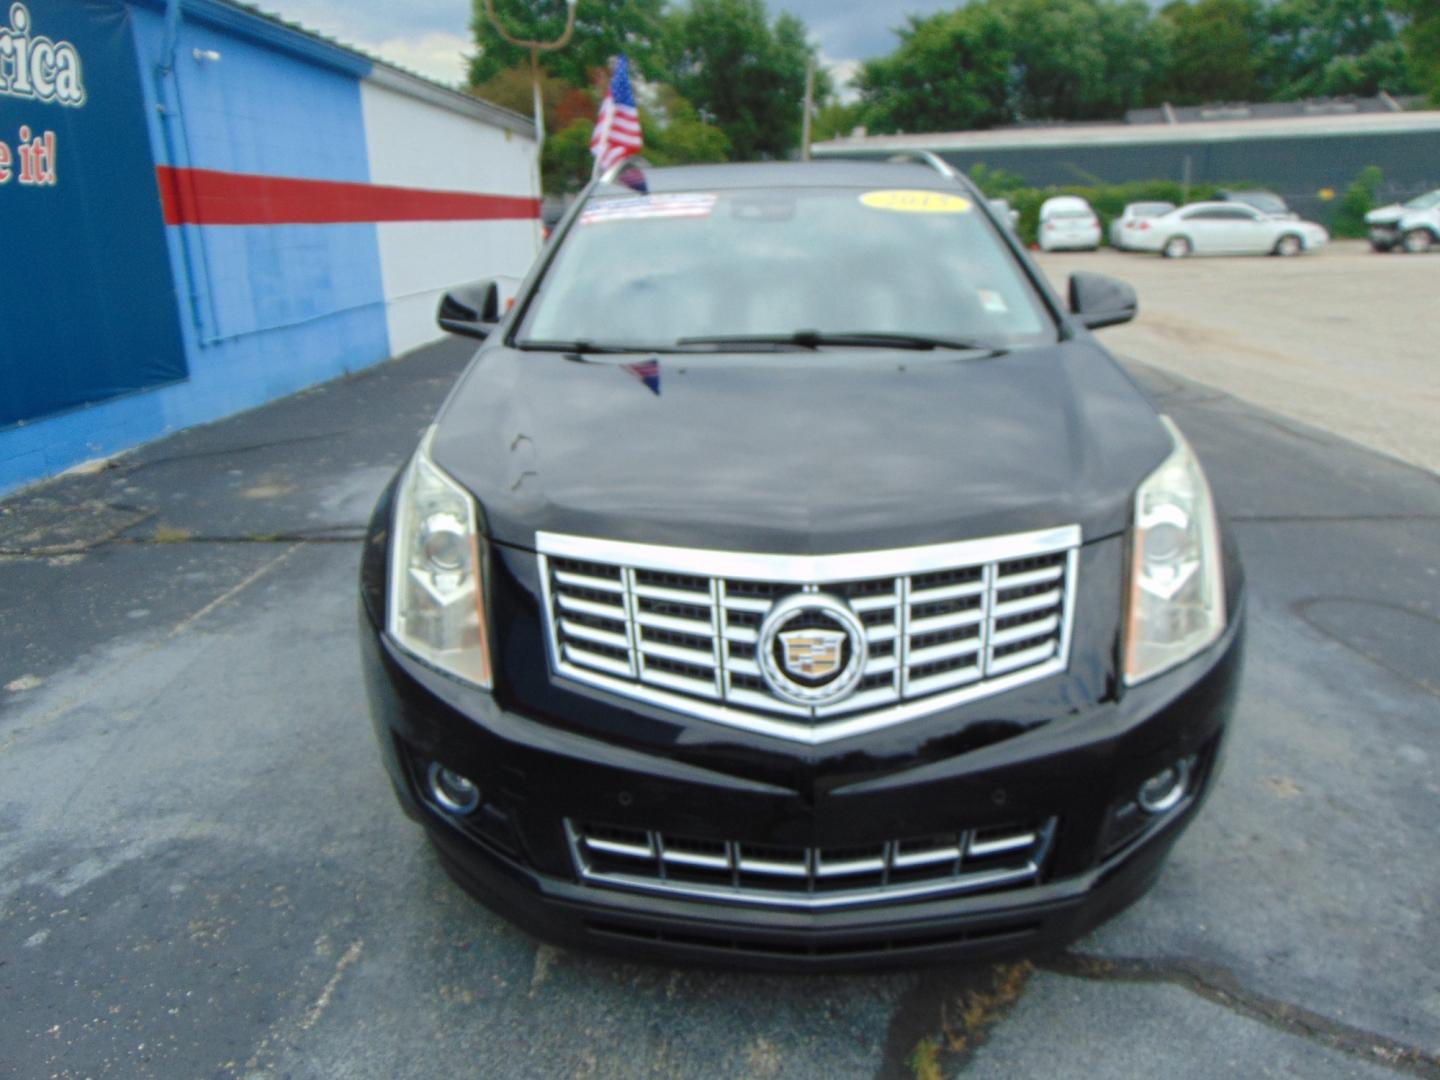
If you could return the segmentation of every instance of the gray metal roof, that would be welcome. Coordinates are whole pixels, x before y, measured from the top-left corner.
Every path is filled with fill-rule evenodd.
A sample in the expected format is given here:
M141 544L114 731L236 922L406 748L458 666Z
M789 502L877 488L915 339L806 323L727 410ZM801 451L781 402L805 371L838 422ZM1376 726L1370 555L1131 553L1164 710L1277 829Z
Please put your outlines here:
M1225 119L1196 123L1160 123L1073 125L916 134L848 137L816 144L812 151L818 155L862 152L876 155L907 150L951 151L1140 145L1171 143L1226 142L1302 137L1348 137L1384 134L1440 133L1440 110L1252 119Z

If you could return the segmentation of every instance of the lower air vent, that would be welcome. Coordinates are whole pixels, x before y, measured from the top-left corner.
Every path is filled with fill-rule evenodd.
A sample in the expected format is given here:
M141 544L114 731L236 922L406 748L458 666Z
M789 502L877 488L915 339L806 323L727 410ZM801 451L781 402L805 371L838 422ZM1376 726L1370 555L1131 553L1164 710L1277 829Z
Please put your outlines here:
M947 894L1021 887L1039 882L1055 830L1056 818L1037 822L1023 822L864 845L815 848L693 838L654 831L567 822L565 827L578 874L590 884L742 904L815 909L898 902Z

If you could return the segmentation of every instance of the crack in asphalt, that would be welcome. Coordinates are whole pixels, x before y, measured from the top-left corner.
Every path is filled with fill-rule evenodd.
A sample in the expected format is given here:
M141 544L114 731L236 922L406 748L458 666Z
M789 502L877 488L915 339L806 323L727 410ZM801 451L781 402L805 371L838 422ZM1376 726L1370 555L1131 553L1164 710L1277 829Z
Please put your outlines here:
M202 449L141 460L126 460L121 454L108 460L101 471L116 471L127 477L141 471L161 466L219 457L223 457L321 441L350 433L354 429L344 428L338 430L210 449Z
M874 1080L933 1080L965 1071L993 1028L1014 1009L1034 971L1095 982L1167 984L1177 986L1236 1015L1357 1059L1425 1080L1440 1080L1440 1055L1249 989L1229 968L1192 959L1151 960L1142 958L1104 957L1070 950L1030 961L920 974L915 984L902 995L891 1016L882 1061Z
M891 1015L880 1066L874 1080L938 1080L947 1073L965 1069L977 1048L986 1041L989 1031L1004 1018L1018 1001L1036 967L1028 961L922 972L913 986L903 994Z
M1042 960L1039 969L1062 976L1100 982L1135 983L1164 983L1178 986L1235 1014L1265 1024L1271 1028L1321 1044L1339 1052L1425 1080L1440 1080L1440 1056L1247 988L1235 974L1224 967L1192 959L1152 960L1137 958L1111 958L1069 951Z
M126 537L113 535L87 541L22 548L0 548L0 558L37 559L88 553L104 547L135 546L153 546L157 547L190 545L328 543L361 543L365 537L366 525L336 525L284 532L225 535L192 535L179 530L152 537Z

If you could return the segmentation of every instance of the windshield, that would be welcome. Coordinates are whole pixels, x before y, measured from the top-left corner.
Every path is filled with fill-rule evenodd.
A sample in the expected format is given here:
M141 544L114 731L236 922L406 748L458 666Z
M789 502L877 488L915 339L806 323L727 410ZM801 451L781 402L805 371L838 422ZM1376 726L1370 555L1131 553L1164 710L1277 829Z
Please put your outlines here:
M968 199L946 192L820 188L816 187L610 196L592 199L569 230L526 312L513 343L539 348L550 342L625 343L659 351L684 339L878 334L921 335L999 347L1056 341L1056 330L1028 279L985 217Z
M1285 203L1280 197L1265 193L1240 193L1233 196L1235 201L1247 204L1267 214L1287 213L1287 207Z
M1406 208L1411 209L1428 209L1434 206L1440 205L1440 189L1417 197L1411 200L1405 204Z
M1176 208L1172 204L1167 202L1133 203L1129 208L1131 216L1139 218L1162 216Z

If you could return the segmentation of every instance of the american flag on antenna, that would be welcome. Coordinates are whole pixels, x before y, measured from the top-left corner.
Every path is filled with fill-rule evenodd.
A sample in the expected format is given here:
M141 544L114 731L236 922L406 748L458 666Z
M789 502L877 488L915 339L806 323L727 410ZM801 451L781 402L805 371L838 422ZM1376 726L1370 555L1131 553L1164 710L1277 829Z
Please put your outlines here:
M643 144L641 126L634 94L629 75L628 59L622 54L618 59L609 87L601 104L590 146L591 153L595 156L597 172L603 172L626 157L639 153Z

